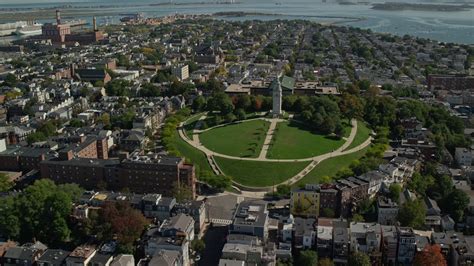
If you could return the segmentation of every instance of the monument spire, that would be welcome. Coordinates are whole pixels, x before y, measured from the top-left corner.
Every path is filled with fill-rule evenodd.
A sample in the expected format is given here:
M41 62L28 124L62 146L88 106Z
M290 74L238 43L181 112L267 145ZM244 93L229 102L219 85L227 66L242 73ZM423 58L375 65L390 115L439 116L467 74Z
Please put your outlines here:
M273 117L278 117L282 115L282 109L281 111L282 101L282 88L280 80L280 79L282 75L281 72L275 79L272 83L272 88L273 106L272 113Z

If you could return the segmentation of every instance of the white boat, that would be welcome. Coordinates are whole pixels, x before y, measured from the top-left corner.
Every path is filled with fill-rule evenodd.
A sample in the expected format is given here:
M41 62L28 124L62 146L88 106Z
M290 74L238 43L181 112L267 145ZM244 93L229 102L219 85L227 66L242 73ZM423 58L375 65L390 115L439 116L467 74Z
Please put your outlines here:
M18 35L41 35L42 33L42 24L36 23L33 24L19 27L18 27L15 33Z

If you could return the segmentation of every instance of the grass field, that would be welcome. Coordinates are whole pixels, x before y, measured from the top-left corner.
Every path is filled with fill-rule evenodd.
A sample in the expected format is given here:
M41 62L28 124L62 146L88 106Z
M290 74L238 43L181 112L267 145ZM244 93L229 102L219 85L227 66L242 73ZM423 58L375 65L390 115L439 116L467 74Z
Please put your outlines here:
M269 186L280 183L294 176L310 163L308 162L267 162L251 161L235 160L218 157L215 157L215 160L223 172L227 175L232 177L234 181L246 186L260 187Z
M325 136L314 133L306 129L295 123L282 122L277 124L277 128L273 137L271 146L267 154L267 158L276 159L298 159L312 157L330 152L341 146L346 141L343 139L332 139ZM345 130L350 132L350 129Z
M188 138L192 139L193 131L195 127L197 122L199 119L205 113L199 113L192 116L185 122L184 126L185 132Z
M203 153L199 150L193 147L180 138L180 137L177 131L173 136L173 141L175 144L176 149L180 152L180 154L188 160L189 160L196 165L198 165L200 171L208 171L212 172L212 170L210 166L204 153Z
M358 146L366 141L369 137L371 131L366 125L364 122L358 121L358 128L357 133L353 141L346 149L347 150L349 150L353 148Z
M363 157L366 152L368 148L363 149L363 150L353 153L332 158L325 160L320 163L309 173L293 186L297 186L301 184L313 183L320 183L321 177L326 176L333 177L337 172L339 170L346 167L349 167L352 162L357 159Z
M254 158L258 156L262 148L266 133L268 130L269 122L261 120L254 120L241 123L224 126L209 130L200 134L200 141L204 146L213 151L224 154L233 156Z

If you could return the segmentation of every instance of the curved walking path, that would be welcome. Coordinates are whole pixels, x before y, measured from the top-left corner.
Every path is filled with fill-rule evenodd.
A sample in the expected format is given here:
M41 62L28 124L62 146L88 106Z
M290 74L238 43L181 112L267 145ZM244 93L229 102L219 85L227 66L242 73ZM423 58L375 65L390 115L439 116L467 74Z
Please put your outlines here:
M351 144L355 137L357 133L357 120L351 120L352 127L350 135L347 139L345 143L337 149L332 152L311 157L306 158L294 159L277 159L261 158L261 156L254 158L233 156L220 153L211 150L206 147L201 143L199 138L199 134L194 134L192 140L187 137L184 131L183 123L181 123L178 131L181 138L187 142L190 145L198 149L208 156L216 156L228 159L248 161L275 162L300 162L321 161L331 157L347 154L344 150ZM268 137L270 140L273 133L269 133L271 129L271 126L267 133L266 142ZM259 119L268 120L264 118L256 118ZM270 120L271 122L275 120Z
M181 123L178 130L180 137L189 144L205 154L215 174L219 174L223 173L213 158L215 156L222 157L227 159L253 161L270 162L310 162L307 166L294 176L285 181L274 186L260 187L255 187L245 186L234 181L233 182L234 186L238 187L243 196L260 198L263 197L265 193L272 191L274 187L284 184L291 185L297 182L309 173L321 162L327 159L353 153L361 150L369 146L372 141L372 137L370 137L363 143L351 149L346 150L351 144L356 136L358 127L357 120L353 119L351 121L352 127L351 132L345 143L337 149L332 152L312 157L299 159L270 159L266 158L266 152L271 141L276 124L280 121L276 119L272 119L271 122L272 123L267 133L264 145L267 144L266 151L265 152L263 146L259 158L251 158L231 156L211 151L202 144L199 139L199 134L193 134L193 140L189 139L186 135L183 128L184 122ZM265 118L256 118L260 120ZM272 130L272 125L274 126Z

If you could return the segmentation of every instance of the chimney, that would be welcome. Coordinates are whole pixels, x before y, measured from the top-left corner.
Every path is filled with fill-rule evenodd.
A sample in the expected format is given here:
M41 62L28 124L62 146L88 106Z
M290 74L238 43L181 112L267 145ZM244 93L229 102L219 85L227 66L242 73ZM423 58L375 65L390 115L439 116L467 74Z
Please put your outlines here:
M57 25L60 25L61 24L60 11L58 10L56 10L56 17Z
M94 15L93 20L93 28L94 32L95 32L99 31L97 29L97 25L96 18Z

